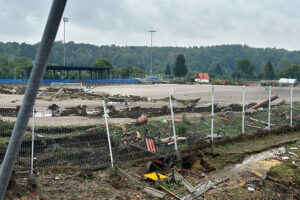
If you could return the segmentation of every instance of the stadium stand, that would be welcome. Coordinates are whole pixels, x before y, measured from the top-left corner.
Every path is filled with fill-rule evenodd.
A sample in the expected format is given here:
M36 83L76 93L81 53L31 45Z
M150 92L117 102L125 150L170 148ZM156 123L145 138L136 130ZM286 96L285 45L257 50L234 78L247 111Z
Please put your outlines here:
M0 79L0 84L18 84L22 83L22 80L16 79Z

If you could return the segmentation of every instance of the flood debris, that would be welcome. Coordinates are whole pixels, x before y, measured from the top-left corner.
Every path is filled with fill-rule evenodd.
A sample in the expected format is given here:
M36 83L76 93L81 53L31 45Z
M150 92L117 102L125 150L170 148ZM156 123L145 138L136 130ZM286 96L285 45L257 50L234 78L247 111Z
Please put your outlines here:
M208 181L205 183L199 184L201 185L196 186L196 190L192 193L187 195L188 196L183 197L182 200L190 200L194 199L198 197L210 189L219 184L229 179L230 178L221 178L219 179Z
M146 115L142 115L136 120L136 124L139 125L143 124L148 122L148 117Z
M174 136L170 137L161 139L161 142L164 144L170 145L174 144ZM176 136L177 142L185 141L188 139L185 137L177 137Z
M251 173L260 178L263 180L265 180L267 177L267 173L265 172L261 173L255 170L251 170Z
M135 183L140 184L140 181L139 181L135 178L129 174L124 171L124 170L117 166L118 167L115 167L117 174L120 175L120 176L125 178L130 181Z
M255 185L253 183L249 183L251 184L248 184L248 191L252 192L255 191Z
M166 191L172 196L177 199L180 200L180 197L179 197L175 194L163 186L159 184L159 187Z
M154 181L155 181L167 178L168 177L164 175L156 172L151 172L153 173L144 174L144 176Z
M53 104L49 106L48 106L47 110L50 110L52 112L52 116L68 116L72 115L79 116L87 116L87 106L85 105L79 105L75 107L68 107L62 108L57 105L57 104Z
M66 100L78 98L90 100L94 100L98 99L100 100L105 99L110 95L105 93L97 94L86 92L84 89L80 88L63 88L49 87L45 89L40 91L37 98L46 100L51 101L56 99L61 100Z
M175 178L179 181L182 182L182 183L189 192L191 193L195 192L196 189L192 186L192 184L188 182L184 177L183 179L183 175L182 177L177 171L174 171Z
M1 85L0 88L0 93L3 94L10 94L19 95L23 95L25 92L26 87L13 87Z
M268 105L269 101L269 99L266 100L253 106L245 111L246 114L252 114L256 113L258 108ZM270 98L271 102L277 99L278 99L278 95L276 95Z
M166 193L155 189L151 187L145 187L143 190L143 191L148 193L159 198L164 198L166 194Z
M267 122L253 118L250 117L249 120L260 123L264 123L262 124L268 125L268 122ZM270 123L271 126L274 126L274 124Z

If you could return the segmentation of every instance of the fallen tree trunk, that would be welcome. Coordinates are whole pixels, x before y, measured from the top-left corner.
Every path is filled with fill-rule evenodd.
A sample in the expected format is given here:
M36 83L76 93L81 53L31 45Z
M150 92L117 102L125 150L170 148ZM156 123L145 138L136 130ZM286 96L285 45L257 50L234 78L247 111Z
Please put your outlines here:
M257 109L263 106L268 105L269 101L269 99L266 99L266 100L262 102L257 104L246 110L246 113L248 113L252 114L256 112L256 108ZM271 97L271 102L277 99L278 99L278 95Z

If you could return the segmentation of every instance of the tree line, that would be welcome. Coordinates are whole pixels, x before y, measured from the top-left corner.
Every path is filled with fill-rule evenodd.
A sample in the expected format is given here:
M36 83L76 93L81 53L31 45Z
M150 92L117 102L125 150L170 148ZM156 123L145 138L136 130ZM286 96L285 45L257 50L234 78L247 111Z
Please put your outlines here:
M185 77L192 78L196 73L203 72L208 72L212 77L228 79L269 79L281 77L281 76L295 78L299 78L299 70L300 56L300 51L288 51L283 49L267 48L254 48L244 45L223 45L204 47L154 47L138 46L118 46L114 45L108 46L99 46L88 44L69 42L66 45L66 59L67 65L74 66L92 66L97 59L106 58L110 63L115 73L120 73L124 77L134 73L149 73L150 69L150 57L152 49L153 61L153 73L163 73L179 77ZM0 76L11 74L11 77L21 75L21 66L32 65L36 53L40 43L32 44L9 42L6 43L0 42ZM63 43L57 40L54 45L49 60L49 64L59 65L63 65ZM178 68L176 73L176 63L184 68ZM184 59L184 65L183 62L182 56Z

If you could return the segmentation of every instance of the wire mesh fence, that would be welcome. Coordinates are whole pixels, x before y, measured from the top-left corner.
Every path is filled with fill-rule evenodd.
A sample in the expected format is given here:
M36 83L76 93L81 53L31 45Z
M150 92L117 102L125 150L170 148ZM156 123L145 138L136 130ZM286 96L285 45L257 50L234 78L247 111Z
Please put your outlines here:
M243 133L243 126L245 134L251 134L259 130L272 129L279 126L289 126L292 119L293 125L299 122L300 107L299 97L294 88L284 87L249 87L237 86L233 87L201 85L167 85L144 85L136 86L130 85L97 87L93 90L76 88L56 88L46 87L41 89L37 98L33 116L29 121L28 126L17 161L17 167L27 171L37 171L48 167L65 166L73 166L83 168L99 168L108 167L114 164L120 165L140 161L156 160L167 166L172 161L172 157L192 144L217 140L223 137L233 137ZM23 98L21 94L2 94L0 102L0 160L3 160L8 142ZM248 111L252 106L264 102L259 108ZM269 99L274 96L278 96L269 106ZM297 100L290 101L293 96ZM243 124L243 113L245 114Z

